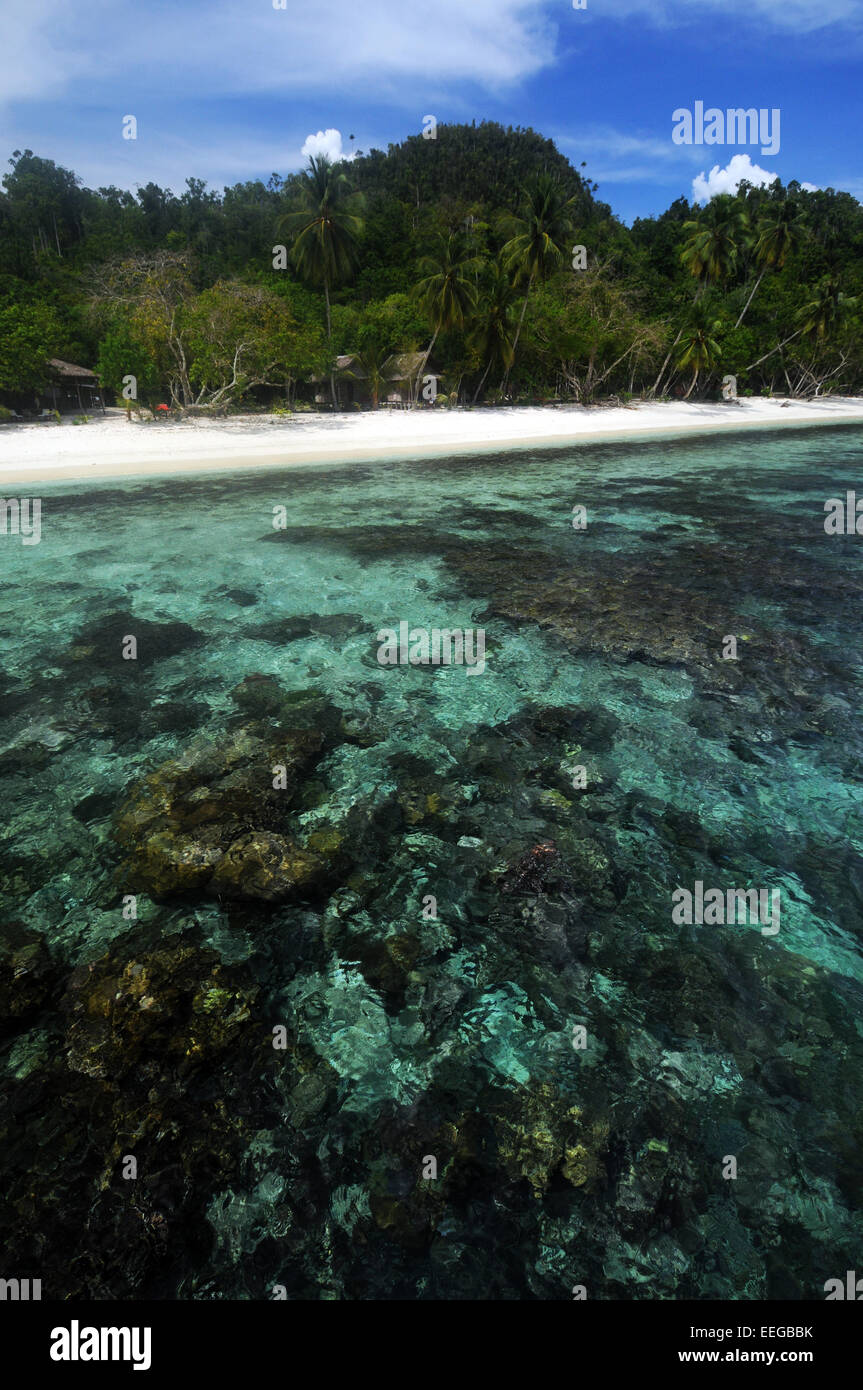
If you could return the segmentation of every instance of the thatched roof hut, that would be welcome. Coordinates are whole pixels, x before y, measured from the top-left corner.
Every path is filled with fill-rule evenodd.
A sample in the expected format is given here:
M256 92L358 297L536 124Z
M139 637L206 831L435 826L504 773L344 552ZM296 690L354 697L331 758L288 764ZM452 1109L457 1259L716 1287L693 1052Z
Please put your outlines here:
M104 411L104 406L97 376L91 369L53 357L47 361L49 385L41 397L43 405L50 404L50 408L62 412L77 409L82 411L96 407Z

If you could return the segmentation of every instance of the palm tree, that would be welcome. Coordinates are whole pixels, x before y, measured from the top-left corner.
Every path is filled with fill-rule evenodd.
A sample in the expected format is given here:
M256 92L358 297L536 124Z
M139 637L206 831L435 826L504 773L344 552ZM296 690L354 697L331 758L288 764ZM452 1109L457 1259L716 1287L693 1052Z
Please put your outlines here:
M794 320L800 325L795 331L746 368L750 371L796 338L803 337L814 344L821 342L841 326L847 313L856 308L858 298L845 295L839 288L838 282L832 276L826 276L817 287L814 297L798 310Z
M819 282L814 297L798 311L796 319L800 326L798 332L805 338L814 343L821 342L827 337L832 336L842 324L847 313L856 307L857 298L845 295L840 289L839 282L831 275Z
M440 235L432 251L421 258L418 268L423 277L415 286L414 293L432 328L432 337L417 375L415 397L425 368L440 332L463 329L476 306L477 290L473 277L481 264L480 259L474 255L463 233L453 230L446 236Z
M568 197L557 175L544 170L536 175L532 183L523 190L523 213L509 220L510 236L502 251L504 266L520 280L527 280L524 302L512 346L512 360L514 360L531 291L535 280L544 278L559 264L572 237L574 211L577 199L573 196ZM502 385L505 390L509 378L511 364L506 370Z
M353 276L357 260L357 243L363 227L362 215L363 203L362 195L354 192L342 163L336 164L323 155L310 157L308 168L299 175L297 186L297 207L281 220L280 226L292 239L292 256L297 269L307 282L324 288L328 346L331 365L330 378L333 405L336 400L332 345L330 289Z
M471 335L471 344L486 363L485 369L473 399L477 401L491 369L498 365L507 373L514 358L514 337L511 313L517 293L516 285L501 262L497 261L489 266L481 292L474 326Z
M699 219L687 220L682 228L690 235L680 254L681 262L699 282L695 298L696 305L709 285L728 279L736 269L739 255L749 242L750 235L746 211L729 195L719 195L713 199ZM652 389L652 394L656 394L674 351L681 339L686 340L687 329L681 327L668 351Z
M786 197L783 201L769 204L757 221L754 248L756 263L760 269L754 286L734 327L740 326L767 270L783 268L790 253L798 244L802 233L804 219L794 199Z
M749 233L745 211L728 195L721 195L713 199L699 219L686 221L682 230L690 235L681 252L681 262L699 282L697 300L709 284L721 282L728 279L736 269L740 252L746 246Z
M360 349L354 356L357 368L348 368L344 374L354 379L367 381L374 409L378 407L381 388L386 380L382 369L390 354L388 350L375 343Z
M689 398L696 384L699 375L702 370L712 370L718 363L720 356L720 348L715 336L721 329L721 320L712 318L703 305L695 305L690 322L681 335L682 350L677 360L676 365L678 370L690 369L694 375L684 398Z

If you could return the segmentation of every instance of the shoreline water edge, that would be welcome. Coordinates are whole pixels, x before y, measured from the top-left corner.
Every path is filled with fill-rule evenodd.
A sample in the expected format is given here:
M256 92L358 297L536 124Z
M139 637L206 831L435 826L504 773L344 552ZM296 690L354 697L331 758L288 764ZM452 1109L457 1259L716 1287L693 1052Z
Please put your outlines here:
M618 407L515 407L472 410L378 412L284 417L251 415L219 419L129 423L118 413L95 419L85 426L32 424L0 427L0 485L166 476L257 469L276 469L388 459L431 457L638 440L666 435L671 438L748 430L863 423L863 397L804 401L775 398L725 403L641 403Z

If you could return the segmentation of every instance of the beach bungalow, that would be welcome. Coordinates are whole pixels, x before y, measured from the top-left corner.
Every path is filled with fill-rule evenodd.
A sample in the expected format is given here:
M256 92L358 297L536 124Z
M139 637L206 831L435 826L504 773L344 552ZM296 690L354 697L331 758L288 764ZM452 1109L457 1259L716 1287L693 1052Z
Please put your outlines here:
M424 352L405 352L392 355L384 364L382 374L389 387L386 394L386 402L393 404L405 404L422 395L422 380L426 375L438 377L431 359L426 363Z
M76 411L83 413L88 410L99 409L104 413L103 394L95 373L84 367L57 359L49 359L47 365L49 370L48 383L39 396L40 407L65 413Z
M435 375L434 365L430 362L424 365L425 355L421 352L405 352L389 355L380 369L381 381L378 392L381 402L393 405L406 405L423 389L420 376ZM374 394L366 371L355 354L341 354L335 358L335 376L340 407L355 405L366 406L373 404ZM310 379L317 389L315 399L318 404L329 402L328 378L318 376Z
M357 403L368 404L370 400L370 395L365 384L365 374L360 367L355 354L341 354L336 357L334 374L337 385L337 392L340 405ZM317 404L330 403L329 376L316 375L309 378L309 383L316 388L314 399Z

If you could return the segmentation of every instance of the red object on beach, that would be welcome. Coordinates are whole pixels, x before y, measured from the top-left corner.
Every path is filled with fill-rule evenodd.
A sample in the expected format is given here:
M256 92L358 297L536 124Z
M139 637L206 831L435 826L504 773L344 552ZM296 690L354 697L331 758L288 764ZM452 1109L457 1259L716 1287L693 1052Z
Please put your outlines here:
M170 408L167 404L161 403L155 408L159 411L169 412Z

